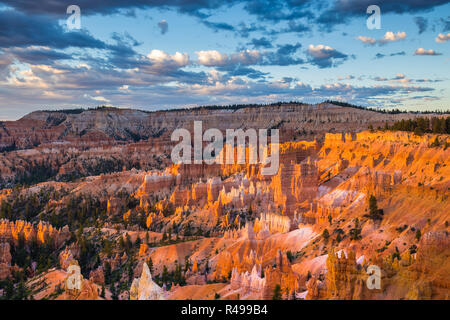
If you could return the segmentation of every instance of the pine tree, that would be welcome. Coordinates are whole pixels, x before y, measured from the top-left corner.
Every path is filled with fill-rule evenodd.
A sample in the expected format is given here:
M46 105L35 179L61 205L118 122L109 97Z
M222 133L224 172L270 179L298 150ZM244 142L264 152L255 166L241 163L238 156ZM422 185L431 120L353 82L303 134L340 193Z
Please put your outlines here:
M378 220L382 220L384 214L382 209L378 209L376 196L372 195L369 198L369 215L365 215L367 216L374 221Z
M112 272L110 263L107 260L105 263L105 270L104 274L105 278L105 282L106 284L110 284L111 282L111 274Z
M440 145L440 143L438 137L436 136L432 144L431 143L431 147L439 147Z
M106 286L102 285L101 294L100 292L100 297L105 298L105 287Z
M326 240L328 240L329 236L329 233L327 229L324 229L323 234L322 232L322 237Z
M272 300L282 300L281 286L278 284L277 284L274 289L274 291L273 295Z
M149 257L147 261L147 264L151 273L153 273L153 262L151 257Z
M128 233L126 235L126 247L127 249L131 249L132 248L132 244L131 239Z
M417 229L416 234L415 236L417 241L419 241L421 238L421 233L420 229Z
M119 247L121 250L125 249L125 242L122 236L121 236L119 240Z
M141 240L139 236L140 235L138 235L135 242L135 247L139 248L142 241Z
M167 282L169 277L167 268L164 264L162 275L162 282L165 283Z

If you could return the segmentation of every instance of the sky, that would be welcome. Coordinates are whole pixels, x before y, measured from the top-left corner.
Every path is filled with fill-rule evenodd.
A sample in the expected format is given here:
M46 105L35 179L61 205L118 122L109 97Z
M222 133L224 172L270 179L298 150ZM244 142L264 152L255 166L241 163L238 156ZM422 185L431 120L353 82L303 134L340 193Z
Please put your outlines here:
M450 1L424 0L377 1L373 0L211 0L77 0L65 1L43 0L0 0L0 120L15 120L35 110L87 107L102 105L149 110L169 109L202 105L222 105L248 103L270 103L280 101L299 101L314 103L332 99L369 107L418 111L433 110L450 110ZM377 5L380 10L379 29L368 28L367 21L374 12L367 13L367 7ZM67 14L69 5L77 5L80 11L79 20L71 9Z

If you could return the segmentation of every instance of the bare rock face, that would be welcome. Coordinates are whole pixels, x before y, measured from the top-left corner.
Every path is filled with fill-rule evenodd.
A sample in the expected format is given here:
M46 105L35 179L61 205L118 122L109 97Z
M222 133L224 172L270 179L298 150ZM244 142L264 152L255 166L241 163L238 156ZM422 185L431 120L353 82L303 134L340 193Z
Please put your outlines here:
M162 136L168 136L177 127L191 128L194 120L202 120L204 129L215 128L222 130L229 128L269 128L277 125L286 138L301 135L311 138L311 130L322 132L328 132L332 129L336 131L358 131L366 129L369 123L375 127L384 125L385 121L391 122L402 119L410 119L417 116L412 114L399 114L395 115L378 113L366 110L344 107L326 103L317 105L295 104L285 104L259 107L255 108L251 106L231 111L226 109L212 110L195 109L166 112L161 111L149 113L136 110L126 109L105 108L75 112L50 112L40 111L34 112L17 121L9 121L0 123L0 148L25 148L44 143L61 140L90 140L103 141L126 140L130 141ZM304 129L304 134L299 133L298 128Z
M74 275L74 272L68 274L64 282L65 284L65 290L63 294L57 300L99 300L98 291L98 287L91 281L83 278L82 274L79 274L80 283L80 287L73 286L69 286L68 283ZM70 267L71 265L78 266L78 262L76 260L72 260L69 266Z
M148 265L144 262L142 273L140 278L135 278L132 283L130 291L130 300L166 300L164 291L152 280L151 274Z
M117 292L120 299L145 300L166 298L166 292L153 281L146 262L149 257L158 273L165 266L171 271L186 258L193 262L192 270L183 274L188 285L177 291L177 297L190 298L195 290L212 299L217 291L223 299L239 298L244 299L272 299L275 287L279 284L284 298L296 297L310 299L422 299L447 298L450 287L448 280L449 260L448 225L450 174L450 149L430 146L432 136L417 137L406 133L376 132L361 132L357 134L327 133L323 142L321 134L330 129L356 131L366 127L368 122L392 120L398 116L343 108L325 104L318 107L296 105L257 109L243 108L232 112L220 110L146 114L108 109L76 115L37 113L26 118L28 125L46 123L46 127L35 131L35 136L28 138L16 127L9 135L1 133L0 142L15 136L21 147L30 143L42 143L38 148L0 153L0 175L10 175L21 159L46 161L59 168L58 176L65 176L76 170L90 175L82 164L86 158L87 168L116 156L121 165L112 164L114 173L102 174L68 182L47 182L24 189L38 190L41 185L57 186L72 195L88 195L107 207L105 221L98 240L118 241L127 232L134 243L147 232L147 241L140 244L139 252L128 258L120 246L113 246L111 254L99 254L100 262L106 271L107 261L114 272L137 260L139 267L134 269L134 279L130 291ZM170 165L170 157L163 152L170 150L170 142L161 138L158 145L155 139L132 143L127 140L155 134L162 130L162 137L176 127L190 128L193 120L205 120L204 127L268 128L279 125L286 139L292 139L302 127L320 131L307 136L309 141L280 142L280 169L274 176L261 176L261 165ZM23 236L27 242L35 238L40 243L51 237L61 244L68 234L68 229L58 230L45 223L0 220L0 242L7 241L0 249L0 279L10 272L9 246ZM83 278L81 290L64 292L65 299L95 299L105 276L101 267L90 272L89 280ZM367 265L378 265L383 273L382 290L369 290L365 284ZM60 265L67 269L80 255L80 243L74 243L59 254ZM57 200L51 198L42 213L64 213L69 195ZM376 196L378 208L384 212L381 220L368 216L368 197ZM16 197L12 189L0 191L0 202ZM154 246L168 232L169 240ZM419 242L415 233L418 228L424 234ZM122 272L121 282L128 280L129 272ZM219 280L223 283L208 284L209 280ZM160 161L160 154L166 155L166 161ZM62 156L62 166L56 165ZM121 162L133 157L133 162Z
M144 242L145 243L141 243L139 251L139 256L146 256L148 254L149 250L149 249L148 245Z
M291 223L289 217L276 214L272 213L261 213L261 217L256 219L254 228L257 233L267 230L271 233L285 233L290 231ZM260 238L264 238L261 235Z
M10 247L9 243L0 243L0 280L2 280L7 278L11 276L11 262L12 258L10 252Z
M320 279L316 276L312 276L307 282L306 285L307 293L305 297L306 300L319 300L326 299L327 297L327 290L325 282Z
M345 299L349 300L353 298L356 278L359 273L356 268L357 265L355 255L353 251L348 253L342 250L336 253L333 251L329 253L327 261L327 267L328 271L326 276L327 292L328 297L335 299Z
M415 261L403 275L407 279L411 282L410 290L407 294L407 299L448 299L450 290L450 280L448 276L448 271L450 268L450 237L444 232L431 232L424 234L420 242L419 247Z
M271 186L274 191L274 203L282 207L283 213L290 215L295 211L297 203L314 199L317 195L319 179L318 170L315 161L305 155L311 152L309 149L298 148L302 151L302 156L297 156L299 163L292 161L289 163L281 163L280 168L277 175L273 177Z
M232 254L228 251L223 251L225 252L221 252L218 256L218 260L216 269L214 274L216 279L222 279L227 278L230 272L232 272L233 266L233 259Z
M276 285L280 285L282 291L286 299L293 295L299 288L299 276L293 271L290 263L287 257L286 253L280 252L282 251L278 249L276 257L276 267L269 266L264 269L265 281L265 285L263 295L263 299L272 299L274 291Z
M71 250L66 247L59 255L59 259L60 265L62 269L67 269L74 258L74 255L73 255Z
M61 229L57 229L48 223L40 221L37 225L25 221L19 220L14 222L4 219L0 219L0 240L5 241L12 242L17 244L19 237L23 237L27 241L37 240L40 243L45 243L46 239L50 237L52 238L56 246L60 246L64 241L70 237L68 226Z
M89 276L89 280L95 283L100 285L104 285L105 284L105 280L104 271L102 266L101 266L96 269L90 272Z
M118 298L120 299L118 300L130 300L130 296L128 291L125 291L121 292Z
M223 132L227 129L270 128L276 127L280 128L281 142L292 141L299 138L310 141L315 139L322 140L324 134L332 130L338 132L358 132L366 129L370 122L374 127L402 119L412 119L420 115L404 114L390 115L352 108L347 108L326 103L318 105L285 104L278 106L261 107L255 108L251 106L230 112L230 110L189 110L149 113L128 109L106 108L75 112L34 112L17 121L0 122L0 185L11 186L18 183L22 176L45 167L57 181L93 175L99 171L111 172L111 167L115 167L113 171L135 168L150 169L156 166L164 167L171 164L169 157L162 156L170 153L173 144L170 140L171 133L178 128L192 129L194 120L203 121L203 129L217 128ZM204 177L222 169L227 175L240 171L241 166L202 165L184 165L180 166L181 180L187 179L185 174L190 177ZM293 158L297 164L301 162L297 157L302 153L298 150L285 159L282 156L281 163L288 165ZM148 158L148 154L158 155ZM106 168L103 163L110 163ZM212 194L218 191L210 190Z
M241 273L238 272L237 268L233 268L230 283L232 290L240 290L240 296L244 297L248 295L252 295L252 297L257 297L261 300L266 284L266 279L261 277L261 265L258 266L254 265L251 272L246 271Z

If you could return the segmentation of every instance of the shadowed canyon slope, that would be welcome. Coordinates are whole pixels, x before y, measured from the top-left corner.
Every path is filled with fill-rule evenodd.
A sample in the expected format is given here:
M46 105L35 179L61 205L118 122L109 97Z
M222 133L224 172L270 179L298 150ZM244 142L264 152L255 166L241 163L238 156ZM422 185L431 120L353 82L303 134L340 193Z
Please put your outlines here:
M384 126L385 122L414 118L414 114L388 114L350 107L344 107L328 103L323 103L318 105L294 104L285 104L265 106L247 106L236 108L218 108L214 109L200 108L181 110L146 112L128 109L102 108L90 110L80 110L55 112L43 111L34 112L14 122L0 122L0 148L8 150L16 148L28 148L47 143L67 141L135 141L162 136L168 138L177 127L192 128L194 121L202 121L204 128L217 128L221 130L243 128L277 128L281 130L281 136L286 140L302 136L312 138L318 135L327 132L361 131L367 129L369 123L375 127Z

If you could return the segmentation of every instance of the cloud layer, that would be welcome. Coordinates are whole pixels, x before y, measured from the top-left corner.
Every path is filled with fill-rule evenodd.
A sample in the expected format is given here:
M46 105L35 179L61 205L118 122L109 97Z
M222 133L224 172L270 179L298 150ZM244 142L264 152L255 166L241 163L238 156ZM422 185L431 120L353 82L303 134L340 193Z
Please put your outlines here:
M386 97L404 101L413 93L437 90L438 79L410 79L399 72L396 76L374 74L363 76L364 70L352 70L351 66L367 56L366 61L377 64L409 58L427 62L444 60L446 52L445 44L450 38L447 16L431 19L426 13L449 2L440 0L382 1L382 14L407 14L414 28L402 32L402 25L393 26L389 31L378 33L355 34L353 28L343 25L352 21L364 21L370 0L332 0L320 2L309 0L135 0L128 1L80 0L75 3L81 7L83 19L108 19L121 21L125 16L137 20L144 9L159 13L158 18L147 17L148 27L156 38L139 38L140 32L128 34L128 26L112 25L110 34L95 29L68 30L65 25L67 3L63 1L0 0L0 102L0 108L27 107L65 107L109 103L124 106L145 106L162 108L194 104L256 102L266 102L316 97L344 99L355 103L372 104ZM201 38L196 43L189 43L182 37L193 30L186 23L195 24ZM436 48L417 48L417 35L435 42ZM429 59L412 56L436 56ZM379 67L380 71L387 72L392 70ZM234 14L219 15L228 10ZM337 35L346 41L336 41ZM233 16L239 10L240 18Z

